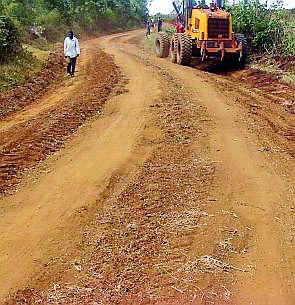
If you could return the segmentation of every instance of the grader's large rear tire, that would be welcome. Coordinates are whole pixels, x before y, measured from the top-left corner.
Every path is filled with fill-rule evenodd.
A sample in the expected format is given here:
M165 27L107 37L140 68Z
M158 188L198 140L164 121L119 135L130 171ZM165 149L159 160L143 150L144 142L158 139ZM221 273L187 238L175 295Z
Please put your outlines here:
M177 34L177 62L178 64L187 66L190 65L192 56L192 42L191 37L183 33L179 34Z
M170 46L170 39L167 33L162 32L158 34L155 40L155 43L156 55L161 58L165 58L169 56Z

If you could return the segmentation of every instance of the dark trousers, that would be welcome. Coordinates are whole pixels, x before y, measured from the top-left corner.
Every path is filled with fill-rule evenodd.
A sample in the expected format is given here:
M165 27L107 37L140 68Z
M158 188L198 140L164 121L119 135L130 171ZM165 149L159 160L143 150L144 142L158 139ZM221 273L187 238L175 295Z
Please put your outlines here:
M67 73L73 75L74 75L75 71L76 64L77 58L77 57L72 58L68 57Z

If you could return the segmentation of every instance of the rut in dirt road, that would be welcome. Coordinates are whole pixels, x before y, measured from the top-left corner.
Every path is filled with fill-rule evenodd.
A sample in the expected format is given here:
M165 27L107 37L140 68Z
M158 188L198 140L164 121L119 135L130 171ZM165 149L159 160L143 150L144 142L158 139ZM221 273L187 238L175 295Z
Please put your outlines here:
M111 55L129 81L126 92L107 101L103 113L78 131L75 138L69 140L58 156L48 161L48 172L39 177L34 186L29 183L16 194L8 197L2 203L9 207L3 210L2 232L0 247L3 254L0 260L1 277L6 279L0 288L4 297L9 291L14 293L4 304L93 304L142 304L169 305L174 304L215 305L292 305L295 298L294 283L294 191L294 117L279 103L275 103L269 95L240 82L237 89L236 81L186 67L177 66L166 60L157 59L142 42L142 30L104 37L99 43ZM17 232L15 239L9 238L9 232ZM20 269L15 270L14 265L25 262ZM17 250L23 240L27 241L21 249ZM87 43L99 44L95 39Z

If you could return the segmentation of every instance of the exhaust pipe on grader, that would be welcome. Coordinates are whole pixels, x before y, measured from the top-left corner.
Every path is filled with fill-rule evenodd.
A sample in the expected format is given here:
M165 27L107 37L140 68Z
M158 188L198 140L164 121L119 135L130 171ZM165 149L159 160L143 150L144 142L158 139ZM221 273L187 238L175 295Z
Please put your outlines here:
M176 2L173 2L174 8L177 14L177 21L176 32L171 38L167 33L163 32L159 33L155 41L156 53L158 57L164 58L170 56L172 62L182 65L189 65L193 57L200 58L204 61L209 58L219 58L221 62L229 62L242 67L246 62L248 50L247 41L243 34L234 34L232 28L232 15L224 10L224 0L219 0L207 6L204 1L194 6L192 0L183 0L181 7L177 6Z

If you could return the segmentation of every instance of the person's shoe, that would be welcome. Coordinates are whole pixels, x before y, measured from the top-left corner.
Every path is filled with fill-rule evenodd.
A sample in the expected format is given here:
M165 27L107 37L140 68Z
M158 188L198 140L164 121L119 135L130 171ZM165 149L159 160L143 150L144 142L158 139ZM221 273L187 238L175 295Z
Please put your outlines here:
M73 77L76 75L72 74L69 76Z
M67 73L67 76L70 77L72 75L69 73Z

